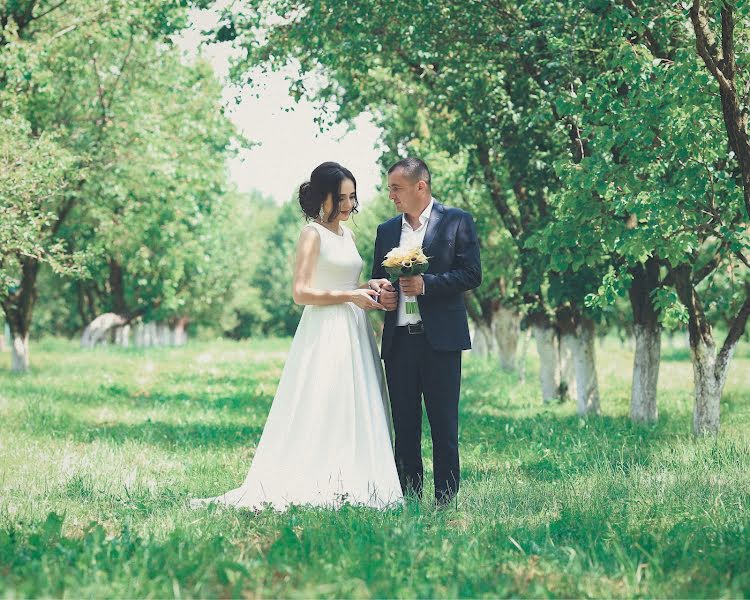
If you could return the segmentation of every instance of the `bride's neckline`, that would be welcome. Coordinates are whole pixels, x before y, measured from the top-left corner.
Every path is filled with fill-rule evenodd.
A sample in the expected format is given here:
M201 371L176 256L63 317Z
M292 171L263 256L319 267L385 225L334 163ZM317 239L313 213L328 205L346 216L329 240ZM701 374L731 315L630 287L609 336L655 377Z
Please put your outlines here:
M333 235L337 237L342 238L345 236L345 231L343 227L339 227L341 228L341 233L336 233L330 230L330 229L323 225L319 222L315 220L312 221L312 222Z

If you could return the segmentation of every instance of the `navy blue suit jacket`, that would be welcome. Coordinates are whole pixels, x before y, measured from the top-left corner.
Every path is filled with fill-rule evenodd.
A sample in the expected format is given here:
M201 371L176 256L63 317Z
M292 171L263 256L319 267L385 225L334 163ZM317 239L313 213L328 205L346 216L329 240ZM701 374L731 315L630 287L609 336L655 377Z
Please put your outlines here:
M467 316L463 297L463 293L479 286L482 279L479 245L474 222L470 213L435 202L429 220L422 247L429 258L429 268L424 275L425 293L417 298L427 340L433 349L440 351L457 351L471 348ZM385 255L400 243L403 215L399 215L378 226L374 254L372 278L388 278L388 274L382 265ZM397 311L390 311L386 313L382 342L381 355L386 360L390 351L397 319Z

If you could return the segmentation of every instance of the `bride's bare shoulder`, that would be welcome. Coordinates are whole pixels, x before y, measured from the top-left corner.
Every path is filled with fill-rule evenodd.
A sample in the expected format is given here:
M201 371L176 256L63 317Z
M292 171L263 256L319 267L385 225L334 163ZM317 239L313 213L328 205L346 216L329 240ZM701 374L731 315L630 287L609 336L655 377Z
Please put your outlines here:
M320 245L320 233L314 223L308 223L301 230L298 242L298 247L301 248L317 249Z

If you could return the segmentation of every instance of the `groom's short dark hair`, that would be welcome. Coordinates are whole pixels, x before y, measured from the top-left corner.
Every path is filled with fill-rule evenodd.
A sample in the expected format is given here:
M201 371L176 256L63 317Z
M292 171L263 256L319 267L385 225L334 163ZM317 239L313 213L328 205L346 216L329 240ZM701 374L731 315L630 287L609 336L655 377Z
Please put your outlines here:
M392 165L388 170L388 174L390 174L397 169L402 169L407 177L411 180L415 182L422 180L427 183L428 188L431 188L431 174L425 162L419 158L409 157L401 160Z

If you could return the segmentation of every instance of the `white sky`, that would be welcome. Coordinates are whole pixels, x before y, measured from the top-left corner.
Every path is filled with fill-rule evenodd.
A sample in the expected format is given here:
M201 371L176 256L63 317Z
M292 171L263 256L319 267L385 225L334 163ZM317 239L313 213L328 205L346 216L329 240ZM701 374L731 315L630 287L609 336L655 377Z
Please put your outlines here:
M321 133L314 121L316 110L309 102L302 101L297 105L287 92L288 87L284 73L269 73L256 80L263 85L250 90L239 90L227 82L228 63L232 52L230 44L214 44L199 50L212 65L216 73L225 83L225 98L228 115L246 138L259 145L241 153L230 165L230 176L240 190L246 192L255 189L281 203L289 200L318 164L330 160L338 162L350 169L356 178L360 200L364 202L374 197L382 175L378 165L379 130L372 122L369 115L363 113L355 122L355 128L347 133L346 127L338 126ZM177 45L190 56L195 56L199 49L200 31L211 27L215 22L215 13L208 11L192 11L194 26L176 39ZM237 105L234 100L238 93L242 100Z

